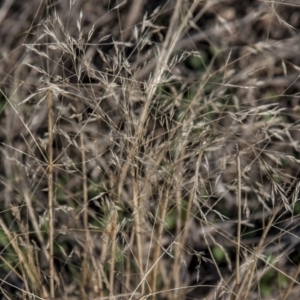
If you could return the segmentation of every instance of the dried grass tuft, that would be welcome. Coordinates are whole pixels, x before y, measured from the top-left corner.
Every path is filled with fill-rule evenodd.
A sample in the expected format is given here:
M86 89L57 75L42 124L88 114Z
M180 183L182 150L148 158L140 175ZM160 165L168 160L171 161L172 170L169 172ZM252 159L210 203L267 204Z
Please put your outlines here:
M299 293L299 142L299 36L299 5L290 2L260 1L135 1L88 0L49 2L33 1L4 1L0 11L1 37L0 66L0 148L1 154L0 193L0 291L5 299L266 299L295 299Z

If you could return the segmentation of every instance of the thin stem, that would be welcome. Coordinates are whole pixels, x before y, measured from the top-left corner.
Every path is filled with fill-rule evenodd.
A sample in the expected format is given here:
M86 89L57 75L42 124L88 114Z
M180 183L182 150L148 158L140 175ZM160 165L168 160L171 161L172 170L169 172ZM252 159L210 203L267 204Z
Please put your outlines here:
M86 164L86 157L84 147L84 143L83 132L81 131L80 133L81 151L82 168L83 180L83 186L82 184L83 192L83 202L84 200L83 207L84 207L83 214L83 223L85 234L85 242L86 248L85 246L83 256L82 273L82 299L86 300L87 299L87 295L85 291L86 285L87 285L88 271L88 262L89 244L89 240L88 219L88 192L87 185Z
M50 256L49 260L50 282L50 295L51 299L55 299L55 289L54 282L55 276L54 267L54 217L53 219L54 211L54 205L53 182L53 120L52 101L52 97L50 89L48 89L47 94L48 116L48 131L49 135L48 148L48 203L49 225L49 252Z
M152 299L155 300L156 296L155 294L156 290L157 277L158 269L158 264L156 263L159 259L161 251L160 252L161 246L161 241L164 225L164 221L166 214L169 197L168 188L167 189L165 193L165 194L162 198L160 204L160 210L159 214L160 218L159 223L157 229L157 233L156 231L157 237L156 244L154 248L153 262L155 262L155 266L154 266L152 274L151 287Z
M236 144L236 159L237 179L237 191L236 191L238 215L237 220L237 233L236 254L236 282L233 291L231 295L231 300L237 299L236 298L236 294L239 289L240 285L240 257L241 237L241 207L241 173L240 158L240 154L238 144Z
M142 280L144 276L143 266L142 251L142 247L141 228L142 216L140 202L139 194L138 181L138 176L137 172L138 172L137 168L135 168L134 180L133 187L133 199L134 207L135 211L136 211L134 220L135 226L136 241L137 249L137 255L140 272L141 281ZM142 292L144 289L144 282L142 285Z
M182 235L180 241L181 246L186 244L186 242L190 226L189 225L191 221L191 219L190 219L193 203L198 186L198 182L200 166L202 159L203 155L203 151L199 151L198 157L197 159L195 177L194 184L191 192L190 193L188 204L186 211L186 216L183 229ZM186 289L178 289L177 292L177 297L185 297Z
M114 205L110 209L111 213L110 218L110 233L112 242L111 243L111 252L110 271L109 281L110 289L110 295L109 299L111 300L114 299L114 271L115 265L116 245L117 225L118 218L118 214L117 209Z
M182 182L183 172L180 170L183 170L183 159L185 152L185 147L182 147L180 154L178 166L178 173L176 183L176 205L177 209L176 228L176 237L179 237L181 233L182 227L182 221L181 217L182 207ZM174 253L174 264L173 268L174 280L174 290L170 295L169 299L173 299L177 297L178 293L177 289L180 285L181 284L180 279L181 256L180 245L176 244L175 246Z
M242 209L241 198L241 168L240 161L239 148L237 144L236 145L236 157L237 177L237 204L238 210L237 231L237 242L236 263L236 284L239 285L240 283L240 256L241 236L241 225L242 219L241 221L242 216L241 213Z

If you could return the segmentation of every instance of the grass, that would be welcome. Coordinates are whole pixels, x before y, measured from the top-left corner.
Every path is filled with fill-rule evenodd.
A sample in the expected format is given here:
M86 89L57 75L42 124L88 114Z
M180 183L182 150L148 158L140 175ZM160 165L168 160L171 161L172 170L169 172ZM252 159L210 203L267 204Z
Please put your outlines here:
M299 44L299 6L287 2L263 1L174 1L81 1L59 2L7 0L2 4L0 18L1 27L0 142L1 158L0 185L0 289L3 299L216 299L296 299L299 294L299 147L298 62Z

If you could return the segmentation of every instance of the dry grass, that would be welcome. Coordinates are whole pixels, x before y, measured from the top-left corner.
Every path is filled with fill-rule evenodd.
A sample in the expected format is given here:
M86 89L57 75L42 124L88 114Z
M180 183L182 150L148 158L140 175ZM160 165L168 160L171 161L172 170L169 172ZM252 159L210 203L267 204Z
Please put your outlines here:
M299 47L300 10L297 2L253 1L146 1L29 1L5 0L0 11L1 37L0 66L1 81L0 112L1 187L0 218L0 288L3 299L264 299L297 299L299 294L299 161Z

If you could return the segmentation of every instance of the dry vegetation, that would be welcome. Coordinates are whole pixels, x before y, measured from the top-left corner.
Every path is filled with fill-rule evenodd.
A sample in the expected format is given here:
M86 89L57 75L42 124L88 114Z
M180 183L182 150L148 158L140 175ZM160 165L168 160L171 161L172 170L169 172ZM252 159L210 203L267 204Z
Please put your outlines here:
M0 12L0 75L0 143L1 159L0 182L0 289L3 299L231 299L298 299L300 292L299 185L299 97L300 43L298 31L300 27L300 8L297 0L275 1L238 1L146 0L132 1L110 0L30 1L2 0Z

